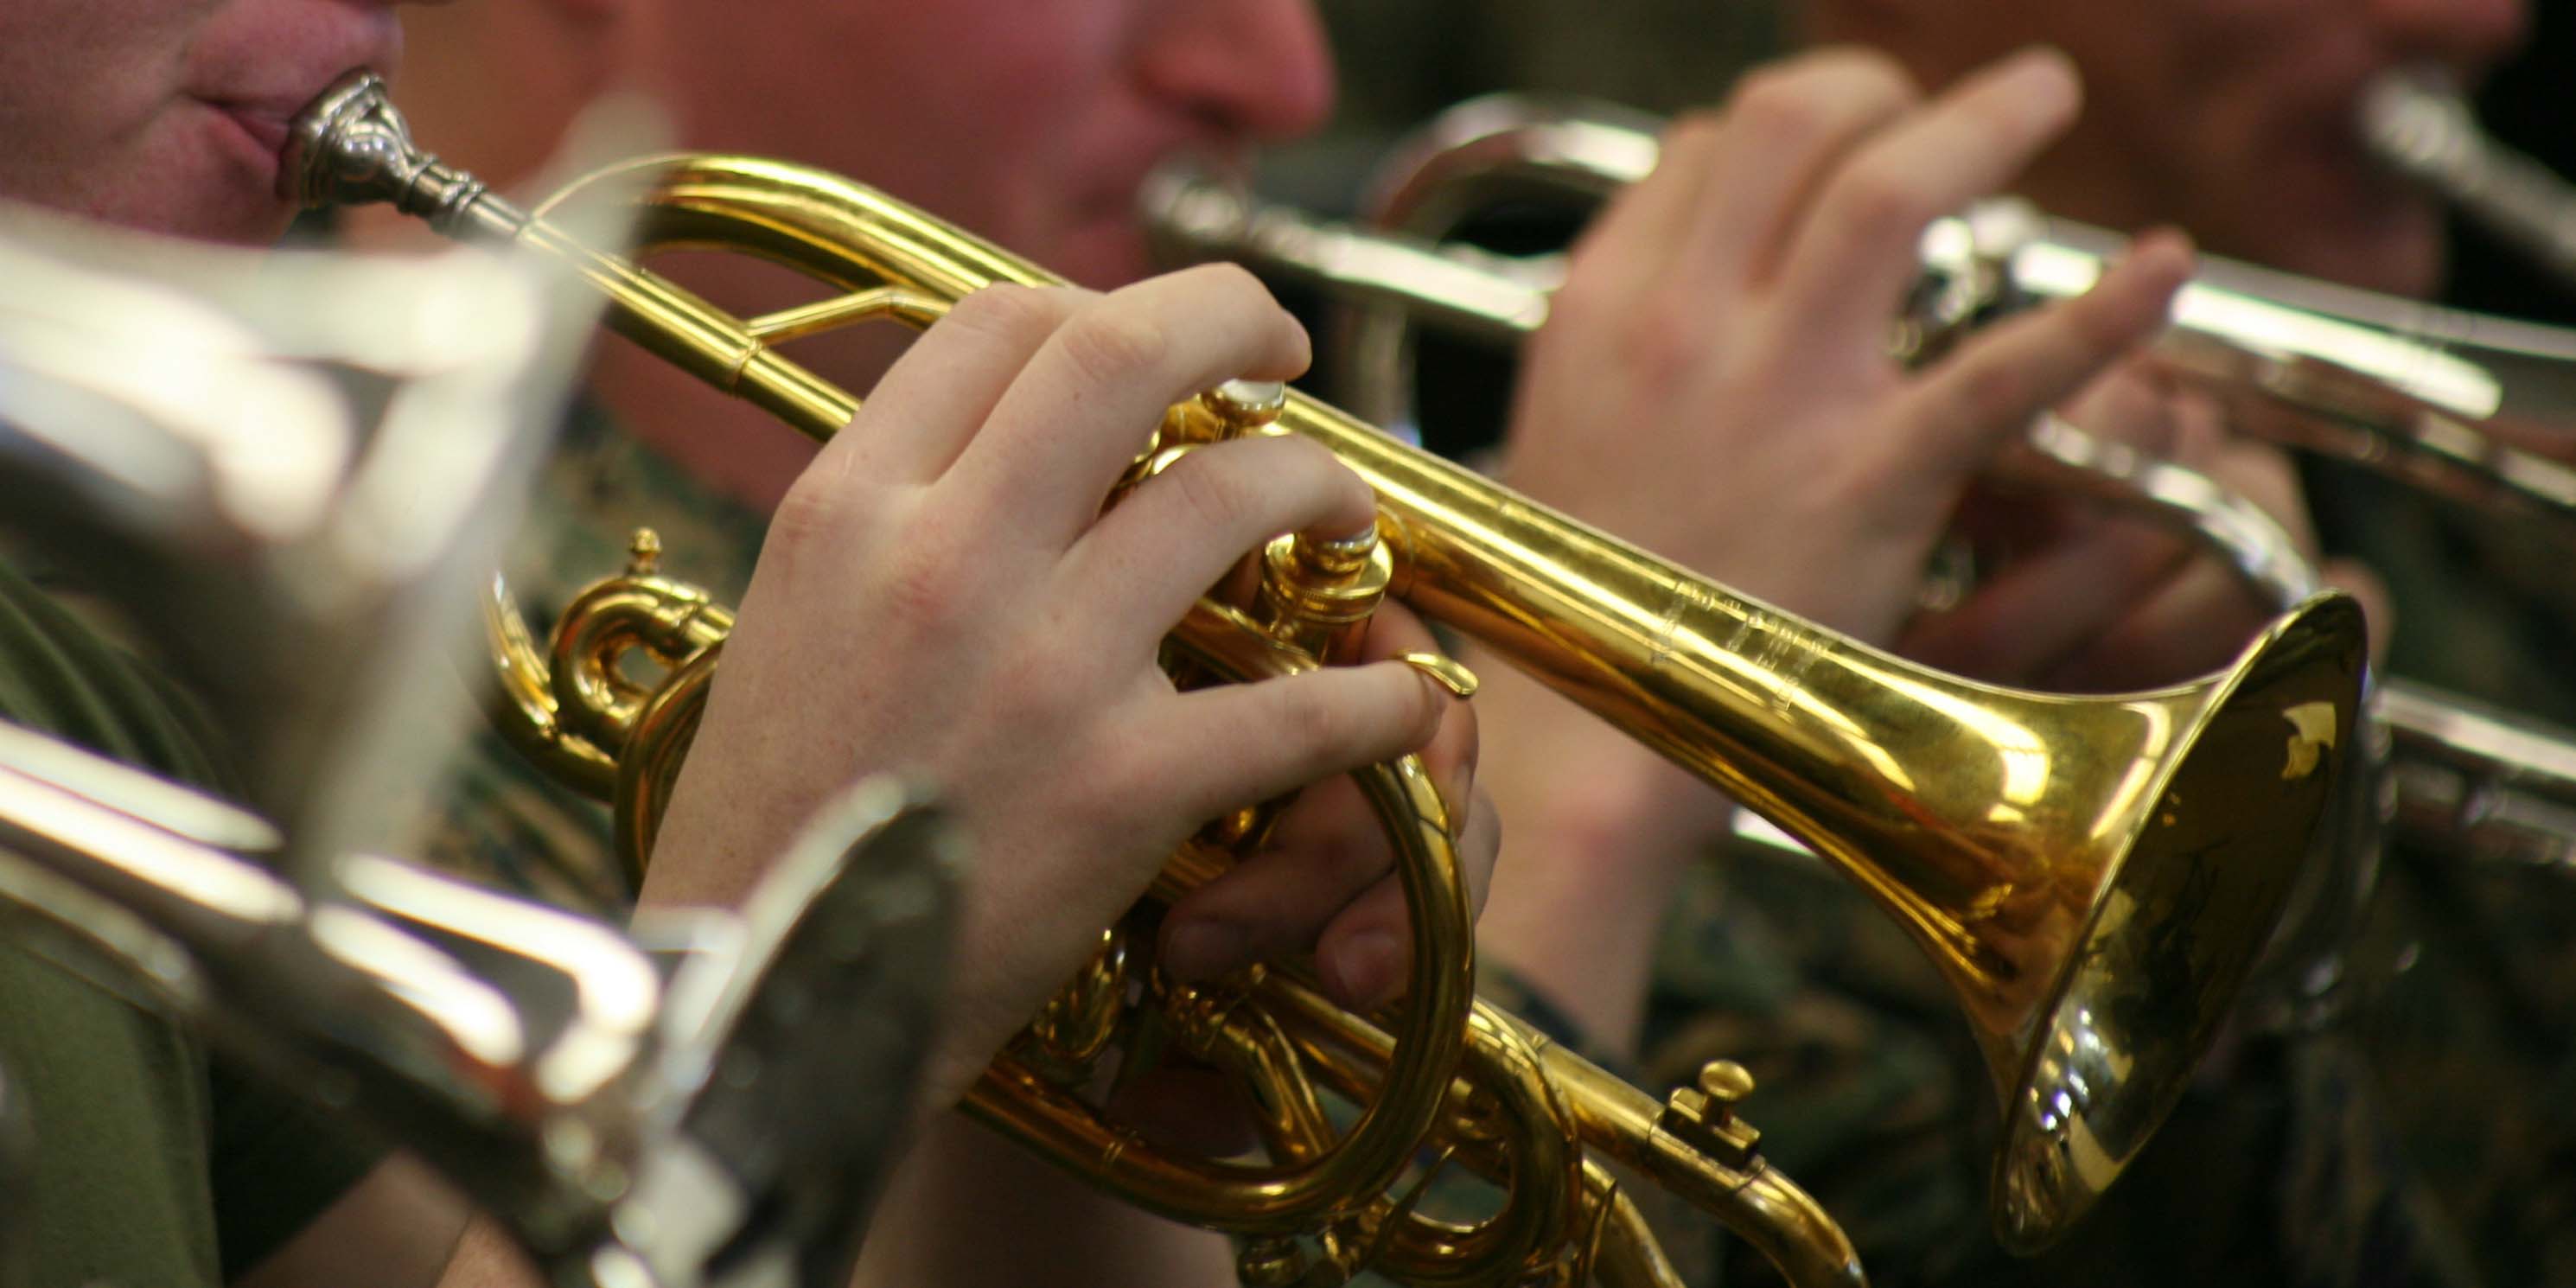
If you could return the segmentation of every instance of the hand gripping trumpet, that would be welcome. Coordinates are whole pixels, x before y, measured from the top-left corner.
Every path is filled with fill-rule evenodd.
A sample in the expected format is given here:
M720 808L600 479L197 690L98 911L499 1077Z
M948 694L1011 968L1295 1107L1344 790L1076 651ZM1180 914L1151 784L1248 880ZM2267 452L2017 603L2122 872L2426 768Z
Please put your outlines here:
M1670 566L1292 392L1266 401L1223 391L1169 414L1164 443L1222 432L1300 433L1325 444L1379 492L1378 539L1365 561L1276 546L1263 554L1274 602L1348 610L1376 586L1447 622L1809 840L1907 926L1949 976L1993 1065L2007 1123L1994 1206L2008 1243L2042 1244L2088 1207L2168 1110L2264 938L2347 756L2363 667L2360 616L2349 599L2324 595L2278 621L2227 673L2174 689L2084 700L1994 688L1924 670L1823 631ZM1741 1230L1801 1284L1857 1281L1848 1244L1803 1193L1763 1162L1723 1072L1660 1103L1551 1047L1465 995L1466 926L1438 863L1444 816L1435 792L1394 817L1418 934L1410 995L1389 1032L1323 1006L1284 969L1209 994L1164 988L1115 942L972 1093L970 1109L1007 1134L1150 1210L1246 1235L1245 1279L1266 1284L1334 1282L1366 1263L1426 1284L1595 1275L1606 1282L1671 1282L1599 1160L1615 1159ZM857 403L779 356L770 343L867 316L922 321L987 281L1054 282L1043 271L853 183L773 161L707 155L648 158L579 182L530 215L414 149L374 84L353 80L306 110L288 150L287 179L308 202L390 201L449 232L556 247L612 296L612 326L818 437L847 423ZM1257 1167L1152 1152L1073 1095L1087 1060L1120 1031L1127 980L1147 987L1160 1029L1251 1081L1271 1162ZM640 267L565 244L545 215L641 179L646 246L732 246L791 265L847 295L747 322L726 316ZM649 695L592 685L619 700L597 716L572 713L598 660L567 654L559 632L553 667L530 655L505 661L555 757L583 759L630 798L650 798L662 753L632 742L687 723L667 684ZM1503 1212L1473 1226L1432 1221L1385 1188L1423 1153L1506 1178ZM1189 652L1243 672L1313 663L1279 637L1312 634L1311 612L1277 612L1284 632L1218 632L1247 613L1206 608L1174 638ZM698 672L719 629L697 602L627 632ZM1315 1109L1317 1087L1374 1096L1359 1125L1335 1139ZM1200 853L1166 871L1172 882L1216 858Z

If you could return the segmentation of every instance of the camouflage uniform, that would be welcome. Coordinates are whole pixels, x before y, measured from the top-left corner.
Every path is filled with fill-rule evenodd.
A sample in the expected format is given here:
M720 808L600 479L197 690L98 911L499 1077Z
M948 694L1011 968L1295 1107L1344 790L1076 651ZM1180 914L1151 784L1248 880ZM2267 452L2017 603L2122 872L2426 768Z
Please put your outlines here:
M2477 860L2435 848L2400 845L2390 851L2383 890L2355 959L2368 1004L2353 1018L2354 1037L2407 1156L2458 1230L2483 1283L2576 1283L2576 983L2576 870ZM2396 608L2390 670L2576 730L2576 596L2565 583L2566 525L2514 511L2475 513L2338 465L2309 468L2308 489L2329 546L2369 562L2388 582Z

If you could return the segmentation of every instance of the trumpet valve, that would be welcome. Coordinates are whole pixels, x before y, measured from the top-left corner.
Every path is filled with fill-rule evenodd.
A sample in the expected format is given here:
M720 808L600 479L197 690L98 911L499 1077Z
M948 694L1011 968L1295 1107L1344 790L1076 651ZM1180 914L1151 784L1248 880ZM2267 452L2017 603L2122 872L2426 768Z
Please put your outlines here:
M1286 385L1276 381L1232 380L1201 395L1200 404L1224 426L1228 437L1271 430L1284 412L1287 401Z
M627 575L631 577L657 576L663 549L662 541L657 531L650 527L638 527L631 532L628 550Z
M1658 1127L1728 1168L1746 1170L1757 1161L1760 1131L1736 1116L1735 1107L1755 1089L1753 1077L1742 1065L1730 1060L1713 1060L1702 1066L1695 1086L1673 1090L1659 1118Z
M1298 1288L1313 1281L1313 1261L1293 1237L1272 1236L1247 1240L1238 1254L1237 1267L1238 1282L1246 1288Z
M1355 661L1364 641L1367 622L1393 582L1394 568L1391 554L1372 529L1341 539L1321 539L1298 533L1274 539L1264 550L1260 616L1274 636L1332 665Z

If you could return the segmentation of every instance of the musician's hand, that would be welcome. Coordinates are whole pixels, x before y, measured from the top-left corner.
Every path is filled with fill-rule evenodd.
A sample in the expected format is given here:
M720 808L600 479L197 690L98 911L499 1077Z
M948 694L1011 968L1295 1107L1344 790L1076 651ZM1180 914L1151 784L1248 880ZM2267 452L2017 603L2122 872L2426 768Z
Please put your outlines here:
M1921 372L1905 371L1888 356L1889 329L1920 270L1919 236L1929 222L2000 189L2074 118L2079 90L2064 58L2036 53L2004 62L1927 105L1893 64L1873 54L1828 50L1753 73L1721 112L1677 123L1656 172L1616 199L1572 254L1569 279L1524 360L1507 447L1507 481L1538 499L1788 610L1867 640L1887 642L1914 606L1927 558L1968 483L2031 422L2156 330L2190 262L2173 236L2148 238L2088 296L1985 329ZM1640 1021L1651 947L1681 867L1708 854L1728 816L1718 795L1530 682L1495 675L1478 702L1495 737L1484 758L1486 782L1514 808L1513 858L1479 929L1481 943L1607 1046L1633 1041Z
M1979 583L1959 604L1908 623L1898 646L1906 655L1940 668L1991 680L2063 691L2120 691L2175 683L2224 666L2285 606L2267 600L2169 520L2117 510L2076 495L2033 495L2016 488L1980 492L1963 505L1961 528L1981 547ZM2127 364L2097 381L2064 409L2067 421L2085 432L2200 473L2273 517L2307 561L2318 562L2317 543L2292 465L2278 448L2228 432L2221 406L2141 364ZM2386 588L2367 567L2348 560L2327 560L2319 567L2323 581L2355 594L2363 603L2375 647L2384 647L2389 621Z
M1931 221L2001 188L2074 118L2080 92L2069 63L2055 53L2026 53L1979 74L1927 105L1895 66L1875 54L1828 50L1751 74L1722 113L1682 119L1666 137L1658 170L1615 200L1574 251L1568 281L1526 359L1508 444L1508 478L1517 488L1779 606L1868 640L1886 641L1912 606L1924 562L1966 484L2040 412L2065 398L2161 324L2169 297L2189 271L2189 255L2172 235L2149 236L2088 296L1983 330L1924 371L1908 373L1887 356L1888 331L1920 269L1918 237Z
M1403 892L1391 872L1392 854L1383 829L1353 780L1341 776L1310 787L1282 819L1273 845L1177 903L1164 922L1164 965L1175 977L1201 979L1253 962L1301 952L1312 944L1320 976L1337 999L1360 1009L1372 1009L1400 993L1413 944ZM1481 907L1500 839L1494 809L1474 787L1477 740L1472 706L1454 703L1439 732L1421 751L1442 796L1459 812L1458 847L1473 906ZM1440 647L1429 631L1398 604L1381 605L1372 626L1366 655L1375 660Z
M853 424L818 456L779 509L661 837L644 893L649 900L731 901L822 798L865 773L898 770L932 786L965 827L974 864L944 1032L926 1077L928 1103L951 1102L1150 881L1170 849L1208 817L1429 744L1462 792L1473 739L1460 704L1409 665L1384 661L1274 681L1178 693L1156 665L1157 641L1241 553L1284 531L1343 536L1374 521L1370 490L1311 443L1266 437L1200 450L1101 514L1102 500L1169 405L1234 377L1287 378L1306 364L1304 332L1243 272L1215 267L1155 279L1112 294L1002 287L970 296L892 369ZM1330 828L1297 899L1238 904L1211 888L1206 913L1174 928L1239 925L1244 953L1309 940L1335 917L1334 952L1362 983L1383 978L1366 935L1376 904L1340 911L1385 873L1385 862L1333 850ZM1219 943L1194 964L1211 970L1231 964Z

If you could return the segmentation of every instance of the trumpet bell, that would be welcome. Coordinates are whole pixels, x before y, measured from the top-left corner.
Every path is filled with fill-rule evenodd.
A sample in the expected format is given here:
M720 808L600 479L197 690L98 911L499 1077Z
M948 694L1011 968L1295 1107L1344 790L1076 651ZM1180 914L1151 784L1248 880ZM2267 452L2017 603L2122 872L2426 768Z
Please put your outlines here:
M1975 858L1996 867L1991 885L1960 886L1955 868L1910 851L1901 884L1877 885L1875 872L1854 872L1925 944L1958 993L2002 1095L2003 1129L1989 1202L1998 1239L2012 1251L2035 1252L2082 1215L2131 1161L2179 1098L2272 935L2312 834L2335 792L2331 753L2352 737L2350 695L2365 663L2354 645L2360 614L2348 601L2324 601L2276 626L2224 677L2163 695L2136 695L2079 715L2053 701L2023 706L2023 728L2053 731L2038 754L1995 746L2003 786L2017 773L2036 778L2041 755L2065 778L2065 801L2028 809L2012 840ZM1961 820L1963 841L2016 812L1999 801L1985 815ZM2159 745L2191 748L2154 771Z
M1524 500L1498 501L1493 485L1320 408L1297 424L1377 485L1414 581L1396 591L1800 838L1873 897L1920 942L1956 991L2003 1098L2005 1130L1990 1201L1999 1241L2020 1252L2044 1247L2086 1212L2172 1108L2273 929L2350 755L2366 658L2360 609L2338 594L2311 600L2253 641L2230 669L2191 686L2125 695L2072 697L2001 688L1928 670L1732 595Z

